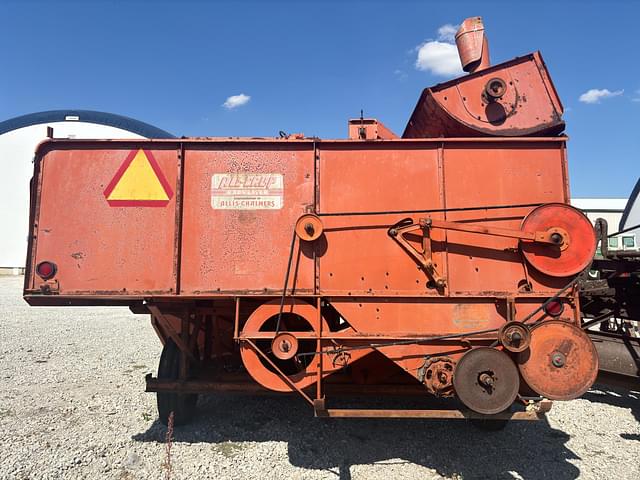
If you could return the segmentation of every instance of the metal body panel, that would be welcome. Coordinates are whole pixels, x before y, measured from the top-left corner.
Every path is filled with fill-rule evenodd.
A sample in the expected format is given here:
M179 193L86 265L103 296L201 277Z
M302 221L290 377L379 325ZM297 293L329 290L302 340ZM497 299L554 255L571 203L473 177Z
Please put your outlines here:
M37 162L34 223L27 292L35 295L44 283L32 273L35 264L46 259L59 265L54 292L59 298L110 295L114 300L183 294L185 298L239 295L276 295L281 293L295 220L305 212L318 211L326 231L316 243L295 242L290 288L297 294L340 296L370 295L390 297L499 296L517 295L523 280L531 282L533 294L545 295L561 287L563 281L538 274L523 264L516 239L444 230L432 230L433 261L447 281L443 292L428 287L428 279L409 255L388 237L387 228L407 216L416 221L421 217L516 229L532 207L490 208L502 205L531 205L568 200L563 139L392 140L335 142L206 140L182 142L111 142L108 150L99 142L50 142ZM152 153L175 194L164 207L110 206L103 192L130 151L141 148ZM256 194L256 189L222 191L222 203L214 207L213 177L237 183L236 176L250 175L248 182L260 182L263 174L280 176L284 187L267 191L268 199L282 195L278 208L226 207L224 198L236 199L233 192Z
M444 178L447 209L457 209L474 205L478 207L496 205L519 205L537 202L541 203L568 202L569 196L563 174L565 166L562 144L553 143L528 145L505 142L498 149L482 144L471 149L466 145L452 145L444 149ZM521 282L531 281L533 291L553 291L561 288L564 281L542 276L522 261L518 240L508 238L453 231L448 231L447 236L447 265L450 280L449 289L452 294L474 291L487 291L502 292L517 291ZM488 211L451 211L446 214L447 220L458 222L469 222L490 227L519 229L523 219L532 208L510 208Z
M402 147L377 143L362 144L355 148L349 145L319 146L319 209L325 225L326 251L319 258L320 293L324 295L388 295L427 294L424 275L417 270L415 262L388 237L387 228L406 215L391 214L375 215L334 215L353 212L359 213L410 210L418 208L441 210L443 206L439 184L439 144ZM442 254L436 254L436 262L442 262Z
M281 290L293 226L300 214L317 209L326 225L325 238L319 245L295 247L295 286L297 293L314 293L314 256L317 260L319 293L326 295L440 295L425 286L427 279L403 250L390 240L385 229L406 214L346 215L351 213L388 212L423 209L433 218L516 228L530 208L441 212L445 209L567 201L562 142L503 141L498 144L466 142L280 142L253 144L205 142L185 147L175 143L158 148L153 142L136 144L152 151L169 183L176 187L176 194L164 208L109 206L103 193L128 153L125 149L99 150L94 143L83 150L53 149L42 158L39 178L44 181L36 199L39 209L34 263L47 259L59 264L59 294L99 293L156 295L176 291L176 267L180 265L180 295L272 294ZM447 292L515 292L526 274L517 249L517 240L442 230L433 232L435 263L449 279ZM282 205L278 208L215 208L212 204L212 177L219 175L274 174L283 176ZM540 289L557 288L556 280L533 278ZM184 162L184 186L178 180L180 164ZM31 275L30 290L39 288L38 280ZM99 280L93 279L92 272L108 270ZM176 200L183 203L176 215ZM181 228L180 243L174 237Z
M312 143L292 144L281 143L263 146L247 145L223 145L210 147L205 145L199 148L187 148L185 152L185 171L181 266L181 294L195 295L248 292L259 294L281 291L295 222L300 215L313 208L314 198L314 153ZM314 268L313 253L306 249L300 249L296 246L294 254L295 264L295 285L297 293L314 293ZM265 200L247 198L261 189L241 188L240 181L270 181L270 175L281 175L284 183L284 189L266 189L269 195L261 198ZM212 205L212 182L215 175L228 175L221 180L238 183L235 189L233 183L220 195L221 203L248 202L250 205ZM280 208L264 208L264 203L277 201L279 195L283 200ZM261 206L250 204L263 201Z
M476 72L460 78L424 90L404 131L403 138L444 137L501 136L554 135L563 132L565 125L562 119L563 108L540 53L536 52ZM496 78L504 82L505 92L500 98L488 99L485 93L485 87L491 80Z
M36 208L32 226L31 255L26 281L29 289L39 289L45 282L33 274L35 265L44 260L54 261L58 267L57 288L59 293L92 295L109 294L115 297L129 295L174 294L176 286L175 253L176 212L174 195L163 208L114 208L108 204L104 192L129 154L131 149L111 147L107 149L95 144L87 143L84 149L54 149L45 154L38 163ZM153 155L169 184L175 188L177 180L177 150L166 144L165 148L153 148Z

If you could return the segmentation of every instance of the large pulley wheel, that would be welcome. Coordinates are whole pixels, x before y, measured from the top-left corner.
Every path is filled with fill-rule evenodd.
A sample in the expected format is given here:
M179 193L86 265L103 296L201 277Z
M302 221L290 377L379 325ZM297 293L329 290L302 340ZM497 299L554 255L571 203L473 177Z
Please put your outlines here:
M527 262L538 271L544 274L555 277L567 277L575 275L584 270L591 262L594 256L596 248L596 236L590 220L580 211L569 205L557 203L541 205L527 215L521 226L522 231L531 232L549 232L559 243L553 244L530 241L520 241L521 250Z
M454 374L453 381L455 393L465 406L474 411L483 414L495 414L507 410L513 403L517 396L519 388L519 376L517 367L508 355L501 351L488 347L477 347L464 354L457 364Z
M295 391L296 388L304 388L315 380L319 357L316 353L317 345L316 335L317 309L312 305L300 300L286 299L279 327L277 324L280 307L280 299L276 299L259 306L249 317L240 334L242 338L240 352L244 366L253 379L265 388L276 391L287 392ZM322 318L322 329L327 332L330 328Z
M596 349L588 335L582 330L573 325L563 321L544 321L532 329L529 349L519 355L519 369L525 382L537 393L552 400L568 400L576 398L585 393L595 381L598 371L598 357Z

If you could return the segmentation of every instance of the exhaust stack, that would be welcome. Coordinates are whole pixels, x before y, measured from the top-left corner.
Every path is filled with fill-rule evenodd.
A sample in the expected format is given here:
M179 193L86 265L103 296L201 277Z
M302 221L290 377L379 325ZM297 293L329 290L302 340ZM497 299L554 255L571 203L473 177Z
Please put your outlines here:
M464 20L456 33L455 38L456 44L463 69L466 72L474 72L488 68L490 64L488 41L485 35L484 26L481 17L471 17Z

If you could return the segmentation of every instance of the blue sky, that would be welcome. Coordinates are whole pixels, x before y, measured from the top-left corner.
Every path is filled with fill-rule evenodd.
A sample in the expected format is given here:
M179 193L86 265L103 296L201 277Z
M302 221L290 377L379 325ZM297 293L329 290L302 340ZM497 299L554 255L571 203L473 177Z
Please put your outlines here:
M0 81L0 120L37 111L64 108L101 110L130 116L153 124L177 135L276 135L279 130L329 138L345 138L347 118L358 116L361 108L400 135L422 89L450 78L416 68L417 48L426 41L439 41L438 28L457 23L469 16L482 15L489 38L492 64L540 49L566 109L572 195L577 196L626 197L640 174L640 100L640 87L639 36L634 20L640 13L640 2L440 2L414 1L250 2L12 2L5 0L0 3L2 62ZM612 94L596 103L581 103L580 96L592 89L607 90ZM230 109L223 106L228 97L242 94L251 98L244 104Z

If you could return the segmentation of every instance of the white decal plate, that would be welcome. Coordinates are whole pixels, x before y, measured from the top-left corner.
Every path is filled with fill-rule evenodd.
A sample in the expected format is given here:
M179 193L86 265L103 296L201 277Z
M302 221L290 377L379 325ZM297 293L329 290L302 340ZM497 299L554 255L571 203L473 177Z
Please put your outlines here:
M282 174L274 173L217 173L212 176L211 189L211 205L213 209L234 210L274 210L281 209L283 205L284 179Z

